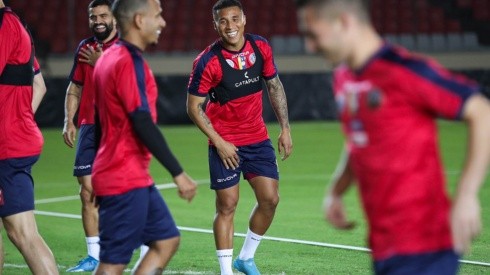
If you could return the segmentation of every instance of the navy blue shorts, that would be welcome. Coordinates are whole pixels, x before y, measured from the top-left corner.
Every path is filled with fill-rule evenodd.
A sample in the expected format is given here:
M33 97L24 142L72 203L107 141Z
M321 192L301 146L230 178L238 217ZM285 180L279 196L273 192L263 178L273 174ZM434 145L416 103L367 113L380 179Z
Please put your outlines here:
M112 264L129 264L134 250L143 244L147 245L153 241L164 240L179 236L180 234L165 202L156 187L152 186L143 188L135 189L121 195L105 196L101 196L97 197L99 205L100 258L101 262Z
M239 183L241 173L243 172L244 179L248 180L257 176L262 176L279 180L278 168L274 149L269 139L259 143L245 146L239 146L237 153L239 157L239 166L234 170L230 169L226 169L221 159L218 154L215 146L209 145L209 164L211 185L211 189L218 190L228 188Z
M375 261L374 264L375 273L378 275L410 275L414 274L421 275L431 275L435 274L440 275L453 275L457 274L459 267L459 256L452 250L445 250L436 252L412 255L396 256L380 261Z
M31 175L31 169L34 164L39 158L39 156L30 156L32 157L14 158L0 160L0 217L5 217L27 211L34 210L34 192L33 179Z
M91 175L92 171L92 167L95 157L96 153L95 146L95 125L89 124L91 125L81 125L79 132L79 136L77 144L75 162L73 175L77 177Z

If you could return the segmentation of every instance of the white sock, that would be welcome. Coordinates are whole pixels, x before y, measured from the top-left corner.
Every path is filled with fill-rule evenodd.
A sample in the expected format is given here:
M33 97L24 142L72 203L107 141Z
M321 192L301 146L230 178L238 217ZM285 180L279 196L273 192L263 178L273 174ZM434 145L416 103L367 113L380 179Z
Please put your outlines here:
M140 250L140 254L139 258L140 260L145 256L149 249L149 247L145 245L141 245Z
M242 248L238 257L239 259L243 260L247 260L251 258L254 258L254 255L259 245L262 238L263 237L254 233L249 229L248 229L246 237Z
M99 260L99 255L100 249L99 240L100 240L98 236L93 236L95 237L86 237L86 240L88 255L96 259L97 260Z
M218 259L220 265L221 275L233 275L232 265L233 249L225 249L223 250L216 250L216 252Z

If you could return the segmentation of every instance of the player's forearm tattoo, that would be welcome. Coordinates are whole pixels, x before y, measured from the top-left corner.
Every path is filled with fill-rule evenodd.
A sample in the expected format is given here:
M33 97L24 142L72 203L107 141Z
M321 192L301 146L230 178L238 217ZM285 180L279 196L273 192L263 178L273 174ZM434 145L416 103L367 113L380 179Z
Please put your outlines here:
M287 105L287 101L283 85L278 76L273 78L273 79L266 81L270 101L279 123L282 128L289 128L288 109Z
M203 104L204 103L199 103L198 106L199 118L200 116L202 120L205 124L206 128L210 128L213 129L213 127L209 119L205 113L204 111Z

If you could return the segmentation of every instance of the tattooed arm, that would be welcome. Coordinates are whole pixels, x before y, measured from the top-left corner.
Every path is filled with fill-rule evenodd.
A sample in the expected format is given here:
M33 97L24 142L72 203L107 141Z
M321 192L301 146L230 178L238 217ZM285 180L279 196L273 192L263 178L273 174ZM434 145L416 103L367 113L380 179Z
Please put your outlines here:
M203 105L206 98L188 94L187 99L187 113L191 119L196 125L209 139L214 146L216 146L217 151L224 164L227 169L231 168L234 169L238 167L239 158L236 152L238 150L235 145L224 140L215 130L211 122L207 116L204 111Z
M65 115L63 131L63 136L65 144L72 148L75 146L76 132L77 130L73 121L75 114L79 107L82 90L83 86L80 85L73 82L70 82L66 92L65 99Z
M288 158L292 151L292 140L290 134L290 129L288 115L288 110L286 97L284 89L282 83L279 78L279 76L278 76L266 81L270 101L281 128L281 132L278 139L278 146L279 154L282 156L281 159L284 160Z

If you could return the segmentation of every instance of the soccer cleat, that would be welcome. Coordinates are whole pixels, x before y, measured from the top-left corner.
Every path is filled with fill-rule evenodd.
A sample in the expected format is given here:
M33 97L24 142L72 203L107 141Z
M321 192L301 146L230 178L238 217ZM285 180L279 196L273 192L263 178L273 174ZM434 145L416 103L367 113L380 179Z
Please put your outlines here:
M87 257L79 261L77 265L73 267L66 270L68 272L90 272L94 271L97 266L99 262L99 261L94 258L91 256L87 256Z
M246 260L242 260L238 258L237 257L233 263L233 267L239 271L244 273L247 275L260 275L260 273L257 268L255 264L254 259L252 258Z

